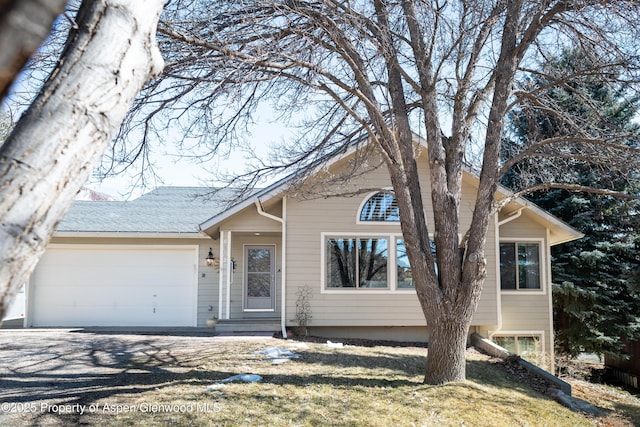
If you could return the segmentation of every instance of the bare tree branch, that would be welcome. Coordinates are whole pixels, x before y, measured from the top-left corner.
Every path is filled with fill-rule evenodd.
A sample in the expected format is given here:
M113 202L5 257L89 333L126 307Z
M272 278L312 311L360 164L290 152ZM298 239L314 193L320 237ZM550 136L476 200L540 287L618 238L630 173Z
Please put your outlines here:
M176 126L209 147L242 146L256 109L267 104L284 125L300 128L298 139L276 148L270 160L254 159L256 167L231 179L232 185L253 185L271 173L283 174L288 169L304 183L304 168L320 165L330 156L367 136L374 148L370 155L383 156L400 210L402 232L431 339L426 381L436 383L464 378L463 340L486 277L486 239L495 210L494 197L502 176L512 168L537 167L538 174L515 189L517 195L546 186L584 190L559 172L569 164L578 164L605 177L611 171L617 179L625 179L621 160L628 162L627 169L637 170L637 141L626 139L636 131L603 121L603 115L591 114L587 120L545 93L564 89L579 94L579 79L605 76L611 84L625 83L637 95L640 72L640 57L635 46L639 35L640 6L632 2L495 0L470 1L410 0L393 1L286 0L224 1L173 0L162 19L161 43L170 64L166 73L147 87L129 118L127 132L147 129L147 119L161 128ZM508 151L504 148L506 121L516 115L532 126L548 124L535 122L536 113L548 113L546 121L557 123L563 132L550 139L537 132ZM584 68L562 76L534 65L576 45L603 61L585 62ZM473 155L479 175L478 195L469 225L461 222L462 175ZM417 168L413 131L425 138L428 155L428 176ZM434 224L427 224L420 182L429 181ZM621 192L611 179L601 179L594 190L606 196ZM434 266L429 235L435 238L437 271ZM345 177L327 175L327 182L344 182ZM322 194L327 188L317 187L307 194ZM545 77L545 89L533 83ZM461 248L458 236L468 229ZM461 325L459 330L447 330L447 325ZM597 112L598 103L584 103ZM153 140L145 133L143 143ZM303 195L302 185L294 191Z

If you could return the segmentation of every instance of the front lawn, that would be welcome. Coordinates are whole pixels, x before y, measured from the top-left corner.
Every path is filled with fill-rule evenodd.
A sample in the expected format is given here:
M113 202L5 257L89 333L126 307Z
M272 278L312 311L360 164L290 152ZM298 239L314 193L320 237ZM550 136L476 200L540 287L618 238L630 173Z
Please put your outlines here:
M469 351L467 370L468 381L444 386L422 385L426 349L417 347L365 346L328 347L325 343L274 340L258 342L231 342L217 347L195 352L166 353L161 356L140 354L135 362L150 378L130 377L141 382L138 393L112 391L108 396L83 403L95 409L80 417L74 417L73 422L95 425L167 426L234 426L239 425L262 426L567 426L592 425L588 420L569 411L555 402L519 383L498 364L473 350ZM280 364L274 364L262 354L253 353L270 347L285 347L299 353L302 357ZM230 382L205 392L206 387L231 376L245 373L261 375L262 381L253 383ZM46 424L46 417L38 420Z

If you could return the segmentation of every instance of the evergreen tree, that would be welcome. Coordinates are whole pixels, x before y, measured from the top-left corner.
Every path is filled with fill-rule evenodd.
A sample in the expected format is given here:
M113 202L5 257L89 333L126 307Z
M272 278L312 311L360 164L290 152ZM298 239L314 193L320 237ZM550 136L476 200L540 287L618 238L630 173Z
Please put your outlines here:
M583 351L601 354L623 355L624 339L632 340L640 339L640 287L639 283L640 253L640 235L638 229L640 207L638 203L606 196L555 189L531 194L529 199L582 232L585 238L552 248L554 320L557 352L574 356ZM546 105L535 105L515 111L510 116L512 137L504 141L503 150L525 150L530 139L550 138L568 135L565 124L554 111L570 112L587 131L600 134L612 126L624 126L633 134L640 134L633 120L640 106L638 98L627 99L625 86L581 73L586 61L592 67L594 59L579 50L566 50L561 57L549 59L542 67L566 83L562 86L546 91ZM577 185L593 186L603 179L618 190L630 190L637 195L640 187L637 171L622 170L605 177L594 173L585 163L576 160L562 170L542 156L539 162L516 165L506 176L504 184L513 188L534 184L541 174L560 172L571 177ZM550 82L541 79L524 83L535 85L543 91ZM639 142L631 140L628 144L633 145Z

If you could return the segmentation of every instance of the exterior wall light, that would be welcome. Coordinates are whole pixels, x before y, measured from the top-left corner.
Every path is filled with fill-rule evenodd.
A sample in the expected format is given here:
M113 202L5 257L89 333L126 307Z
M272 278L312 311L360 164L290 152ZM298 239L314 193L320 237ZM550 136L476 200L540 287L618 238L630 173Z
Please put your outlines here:
M208 254L206 258L205 258L207 266L211 267L215 265L215 263L216 259L214 257L212 252L212 248L210 248Z

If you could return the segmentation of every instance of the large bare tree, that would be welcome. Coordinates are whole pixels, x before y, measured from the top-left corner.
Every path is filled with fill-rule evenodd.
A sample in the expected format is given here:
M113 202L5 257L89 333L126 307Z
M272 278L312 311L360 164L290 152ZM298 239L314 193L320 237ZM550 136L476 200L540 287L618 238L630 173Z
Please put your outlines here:
M138 91L148 80L161 72L163 63L155 38L158 19L164 4L163 0L87 0L82 2L57 65L32 104L22 116L9 136L0 147L0 320L17 291L29 277L57 225L90 173L126 114ZM16 54L20 60L24 52Z
M284 124L290 118L301 118L300 137L242 176L252 185L264 174L289 167L298 168L365 138L383 155L399 205L402 231L430 338L425 381L436 384L465 379L466 336L486 277L485 244L490 217L501 207L494 197L503 173L531 158L554 165L543 178L517 189L515 196L547 186L614 194L609 188L586 189L552 172L571 162L590 164L600 173L625 163L617 172L627 174L638 161L638 147L627 143L626 135L612 123L597 127L584 125L567 111L557 110L541 89L526 83L531 76L545 71L534 69L535 62L571 44L598 56L597 67L586 67L567 75L550 76L550 85L570 87L572 78L592 73L624 81L631 91L638 79L639 8L636 2L575 0L265 0L223 1L175 0L168 5L159 28L167 65L164 74L145 88L122 132L139 129L144 141L152 141L154 133L176 127L190 139L197 138L214 150L224 143L240 144L257 108L266 101ZM507 114L524 101L529 112L538 109L553 112L568 130L563 137L530 139L508 158L500 156ZM430 182L435 223L427 224L420 182L413 142L415 132L427 139L430 174L421 178ZM461 230L459 215L463 170L476 167L480 180L470 228ZM430 249L429 234L435 236L435 260Z

